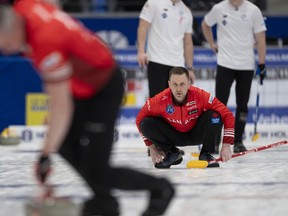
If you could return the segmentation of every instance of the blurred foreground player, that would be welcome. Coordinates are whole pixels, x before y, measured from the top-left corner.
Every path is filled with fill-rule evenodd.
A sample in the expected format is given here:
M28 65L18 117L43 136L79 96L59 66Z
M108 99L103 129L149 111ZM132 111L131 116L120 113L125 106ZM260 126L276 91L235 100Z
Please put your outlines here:
M151 158L156 168L170 168L171 165L179 165L182 161L182 157L180 151L176 146L185 146L203 144L200 154L199 160L210 161L215 159L210 153L215 151L215 146L220 136L222 125L224 125L223 143L220 154L224 162L231 160L231 151L230 147L234 142L234 116L225 105L212 95L207 92L196 87L191 86L189 80L189 73L187 69L183 67L175 67L170 70L168 83L169 87L153 97L148 99L136 118L136 123L140 133L145 143L149 148L151 153ZM208 167L219 167L219 163L210 163Z
M163 214L174 194L174 190L172 186L166 179L158 178L125 168L114 168L110 166L109 161L113 141L114 123L118 113L123 93L123 80L120 70L117 66L109 49L101 40L74 20L51 4L30 0L20 1L13 6L2 4L0 8L0 48L3 53L10 54L21 50L32 60L43 81L45 89L51 98L51 105L48 135L37 164L36 177L44 184L50 169L50 154L57 151L76 169L94 193L94 197L86 201L83 208L83 216L98 215L116 215L120 214L117 200L110 194L113 188L128 190L148 190L150 194L150 202L143 215L158 215Z

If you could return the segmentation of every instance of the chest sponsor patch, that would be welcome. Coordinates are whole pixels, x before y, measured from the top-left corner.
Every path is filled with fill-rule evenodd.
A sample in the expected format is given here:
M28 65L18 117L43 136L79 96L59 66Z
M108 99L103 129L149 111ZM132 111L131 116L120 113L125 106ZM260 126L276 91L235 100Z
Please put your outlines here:
M197 105L192 105L194 106L187 107L187 110L193 110L197 109Z
M196 105L196 101L191 101L187 103L186 106L189 106Z
M218 118L211 118L211 123L214 124L219 124L220 122L220 117L216 117Z
M172 105L168 105L166 108L166 111L168 114L172 114L175 110L173 106Z
M198 109L194 109L196 110L192 110L188 112L188 115L194 114L198 112Z
M192 111L196 109L197 109L196 101L191 101L186 104L187 108L187 110L192 110Z

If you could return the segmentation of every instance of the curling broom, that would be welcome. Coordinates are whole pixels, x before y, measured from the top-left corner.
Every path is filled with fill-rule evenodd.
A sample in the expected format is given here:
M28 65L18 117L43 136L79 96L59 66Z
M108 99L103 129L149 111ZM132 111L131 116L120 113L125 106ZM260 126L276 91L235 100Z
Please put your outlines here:
M255 115L254 124L254 135L253 133L252 141L254 141L258 140L260 135L258 131L257 130L257 125L259 117L259 109L260 93L260 84L262 87L263 82L261 82L261 80L259 76L257 76L257 88L256 105Z
M256 152L264 150L271 148L274 148L288 143L287 139L282 141L278 142L271 144L270 144L256 148L251 149L243 152L232 154L232 158L233 158L245 155L247 154ZM208 162L209 161L199 160L192 160L187 163L187 168L208 168L206 167L210 164L209 163L221 162L222 160L222 158L220 157L216 159Z
M25 216L79 216L80 214L80 207L72 201L70 197L55 197L54 194L53 189L47 187L45 190L44 194L39 197L35 197L27 201L25 205Z

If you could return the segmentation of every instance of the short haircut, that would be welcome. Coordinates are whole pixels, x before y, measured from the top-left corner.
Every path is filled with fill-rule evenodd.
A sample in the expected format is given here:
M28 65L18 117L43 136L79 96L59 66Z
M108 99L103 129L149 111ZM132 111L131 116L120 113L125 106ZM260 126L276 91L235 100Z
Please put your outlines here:
M185 74L188 79L189 79L189 74L188 70L184 67L176 66L178 67L173 67L169 72L169 79L170 79L172 75L180 75Z

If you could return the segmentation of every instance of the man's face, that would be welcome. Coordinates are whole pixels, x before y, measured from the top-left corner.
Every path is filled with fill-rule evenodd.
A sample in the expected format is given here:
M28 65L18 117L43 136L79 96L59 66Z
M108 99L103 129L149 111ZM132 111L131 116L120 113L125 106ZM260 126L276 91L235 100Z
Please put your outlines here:
M244 0L230 0L230 2L234 7L238 7L242 4Z
M169 87L171 90L174 98L177 103L183 103L186 97L188 90L188 89L190 85L189 80L185 74L179 75L172 74L169 81L168 80Z

